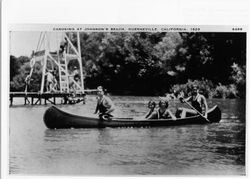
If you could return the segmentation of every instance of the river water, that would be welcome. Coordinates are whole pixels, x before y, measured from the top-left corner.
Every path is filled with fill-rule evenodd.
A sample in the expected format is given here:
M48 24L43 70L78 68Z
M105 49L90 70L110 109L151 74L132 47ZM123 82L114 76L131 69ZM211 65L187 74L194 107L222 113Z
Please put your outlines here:
M9 174L49 175L92 175L96 176L103 175L245 175L245 142L246 134L245 111L245 100L208 100L209 108L216 104L222 109L222 119L220 123L204 125L191 125L171 127L145 128L115 128L93 129L65 129L51 130L46 128L43 122L43 115L45 111L49 106L25 106L21 105L10 107L10 121L9 125L10 129L9 146ZM114 96L112 98L117 106L116 115L123 117L134 117L144 115L147 111L147 101L158 99L153 97L128 97ZM61 109L75 114L92 116L95 108L95 97L89 96L86 104L68 105L57 105ZM173 112L180 105L178 101L170 103L170 108Z

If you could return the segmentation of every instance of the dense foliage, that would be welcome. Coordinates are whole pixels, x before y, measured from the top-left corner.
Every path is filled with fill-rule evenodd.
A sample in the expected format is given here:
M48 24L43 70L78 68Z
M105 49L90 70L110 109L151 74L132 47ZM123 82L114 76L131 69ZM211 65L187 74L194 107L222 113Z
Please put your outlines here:
M95 88L99 85L102 85L114 94L141 95L163 95L164 93L172 91L187 90L189 85L196 82L202 88L205 95L209 97L221 97L226 98L245 97L246 79L246 33L179 33L175 32L163 33L147 33L143 32L137 33L122 32L102 33L81 33L81 50L83 65L85 76L85 87L90 88ZM22 83L26 75L29 70L27 58L21 57L17 58L12 56L10 58L10 69L11 91L22 91L24 87ZM72 35L71 37L73 44L76 44L76 36ZM37 69L37 76L35 84L39 82L39 69ZM34 91L40 86L33 86Z

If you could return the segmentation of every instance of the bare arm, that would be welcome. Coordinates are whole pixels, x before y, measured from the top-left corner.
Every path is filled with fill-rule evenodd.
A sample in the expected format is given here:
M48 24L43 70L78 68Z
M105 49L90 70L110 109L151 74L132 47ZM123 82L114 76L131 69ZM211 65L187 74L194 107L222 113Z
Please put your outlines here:
M99 109L98 110L98 105L97 103L96 108L94 114L97 114Z
M184 93L185 92L181 91L178 97L181 102L182 103L190 101L191 97L192 96L190 96L186 98L184 98Z
M99 108L98 102L99 104L99 98L97 96L97 103L96 108L94 114L97 114L99 110L99 109L98 106Z
M110 108L106 113L110 114L112 112L116 109L114 108Z
M189 102L191 100L191 96L190 96L186 98L185 97L184 101Z
M145 118L149 118L153 112L154 110L155 109L150 109L150 111L146 114Z
M170 110L167 110L168 114L172 117L171 118L176 120L176 118Z
M114 104L110 98L106 97L106 100L108 108L109 108L106 113L108 113L109 114L115 110L115 108Z
M158 116L156 111L154 111L146 118L149 119L157 119L157 115Z
M205 112L205 116L207 116L208 107L206 99L203 95L201 97L203 105L204 103Z

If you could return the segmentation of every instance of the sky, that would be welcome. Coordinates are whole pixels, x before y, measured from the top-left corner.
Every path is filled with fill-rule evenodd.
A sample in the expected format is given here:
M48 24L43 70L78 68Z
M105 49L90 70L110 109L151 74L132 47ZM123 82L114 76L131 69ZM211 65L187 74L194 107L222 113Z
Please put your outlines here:
M38 45L40 34L42 32L32 32L26 31L20 32L14 31L10 33L10 55L12 55L16 57L23 56L31 56L33 50L36 51ZM48 33L47 32L49 39L48 37L49 41L50 51L54 51L56 50L60 40L62 36L61 35L63 34L59 33L55 33L52 32ZM44 49L39 49L42 50Z

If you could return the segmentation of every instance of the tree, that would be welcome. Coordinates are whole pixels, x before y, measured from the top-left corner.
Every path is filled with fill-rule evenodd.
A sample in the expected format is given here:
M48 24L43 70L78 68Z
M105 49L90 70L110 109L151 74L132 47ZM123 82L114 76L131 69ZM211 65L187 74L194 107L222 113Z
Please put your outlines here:
M10 58L10 81L12 81L14 76L18 74L19 66L19 62L18 64L17 58L11 55Z
M231 86L230 91L235 91L244 98L245 94L246 54L246 33L194 33L160 32L156 33L142 32L102 32L84 33L80 33L82 62L85 79L85 88L95 88L99 85L103 85L111 92L115 94L150 95L161 95L169 91L174 84L190 84L188 80L199 81L201 85L208 81L211 88L221 87L226 88ZM29 70L28 67L29 57L18 57L10 56L10 70L11 90L20 90L23 88L22 84L26 74ZM38 66L34 73L34 78L32 90L39 90L41 78L41 71ZM77 39L75 34L68 34L73 44L77 46ZM72 61L68 64L69 70L73 66L78 66L77 61ZM210 94L208 89L207 94Z
M245 65L246 63L246 33L207 33L203 35L207 38L207 43L211 46L210 51L210 53L213 59L213 63L208 66L207 67L211 80L218 83L219 82L226 84L230 83L230 78L232 69L231 66L235 63L236 63L241 67Z
M233 65L231 67L232 69L230 78L236 86L238 92L238 96L242 98L246 96L246 66L240 67L237 63L233 63Z
M180 78L182 82L184 80L185 82L187 78L192 79L196 79L209 78L209 74L207 68L207 66L213 62L213 59L210 53L211 46L207 43L207 40L202 33L181 33L181 36L183 40L183 44L182 45L178 50L178 52L175 58L176 60L176 69L180 74L179 78Z

